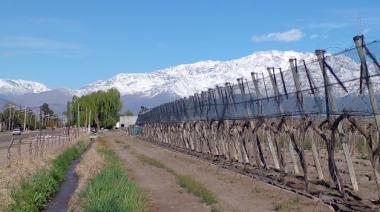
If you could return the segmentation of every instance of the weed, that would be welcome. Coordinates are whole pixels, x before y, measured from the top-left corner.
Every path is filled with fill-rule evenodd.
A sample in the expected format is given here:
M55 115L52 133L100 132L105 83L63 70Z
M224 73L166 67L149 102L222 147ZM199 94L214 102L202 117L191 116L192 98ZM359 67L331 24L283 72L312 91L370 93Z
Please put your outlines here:
M38 174L33 175L30 179L22 179L19 185L11 191L11 197L13 201L9 206L10 211L38 211L43 208L47 202L51 199L58 190L60 184L64 179L65 174L72 161L79 156L84 149L86 145L82 140L75 145L71 147L66 150L55 159L53 161L52 166L48 169L40 170Z
M124 143L123 142L119 140L115 140L115 143L122 144L120 143Z
M193 194L198 197L204 202L208 205L211 205L217 202L216 198L215 197L204 185L190 177L191 176L181 175L177 174L174 170L168 167L167 167L161 162L153 158L151 158L142 154L137 154L136 157L141 161L145 163L155 167L164 169L175 176L179 185L183 188L185 188L188 192Z
M155 167L164 169L168 172L174 175L176 175L176 174L173 169L169 168L159 161L153 158L148 157L142 154L137 154L134 152L133 152L140 161L142 161L142 162Z
M274 208L272 208L276 211L285 210L289 210L291 211L297 209L299 207L298 205L300 201L300 199L298 195L294 198L292 198L286 201L278 202L274 203Z
M164 164L157 160L153 158L148 157L142 154L137 154L136 157L141 161L144 163L148 164L149 165L154 166L158 168L161 168L166 169L166 166Z
M356 142L356 148L359 153L359 157L360 159L364 159L364 160L368 159L368 147L367 147L365 139L363 137L359 137L359 138Z
M211 208L211 212L221 212L221 210L215 206L212 206Z
M283 207L283 203L279 202L275 202L277 203L274 203L274 208L272 208L276 211L278 211L282 209Z
M262 190L259 186L255 186L253 190L252 188L252 193L261 193L262 191Z
M80 195L84 200L83 208L87 211L147 211L146 201L145 197L134 182L130 181L125 173L119 158L111 151L104 147L99 150L102 154L106 162L105 166L95 178L91 180L84 190Z
M304 149L310 151L311 149L311 141L309 139L305 139L304 144Z
M177 180L180 186L184 188L190 193L194 194L196 196L200 197L204 203L205 202L208 206L217 202L215 196L202 184L196 181L192 178L190 176L182 175L177 175Z
M131 147L127 144L126 144L124 145L123 146L124 149L129 149Z

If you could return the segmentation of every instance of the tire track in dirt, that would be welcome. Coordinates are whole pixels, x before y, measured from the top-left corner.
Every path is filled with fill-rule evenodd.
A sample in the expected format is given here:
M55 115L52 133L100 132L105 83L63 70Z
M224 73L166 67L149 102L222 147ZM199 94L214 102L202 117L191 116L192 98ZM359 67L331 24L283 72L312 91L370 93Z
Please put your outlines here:
M124 142L130 146L131 151L146 155L160 161L178 173L184 175L189 175L206 186L209 190L215 194L218 200L217 208L223 211L267 211L280 210L303 211L330 211L331 209L319 201L314 201L297 195L291 192L277 188L243 175L224 169L205 161L197 159L187 155L165 149L148 142L132 137L126 137L121 134L113 134L111 138ZM120 151L121 146L115 150Z
M147 165L140 161L130 152L135 150L134 149L124 148L115 142L115 137L111 136L107 136L105 139L109 141L111 149L121 158L126 168L128 177L132 180L136 182L143 191L146 192L150 205L150 211L178 212L179 211L190 212L199 211L201 212L206 211L210 211L210 207L203 203L196 197L188 193L178 185L174 176L162 169Z

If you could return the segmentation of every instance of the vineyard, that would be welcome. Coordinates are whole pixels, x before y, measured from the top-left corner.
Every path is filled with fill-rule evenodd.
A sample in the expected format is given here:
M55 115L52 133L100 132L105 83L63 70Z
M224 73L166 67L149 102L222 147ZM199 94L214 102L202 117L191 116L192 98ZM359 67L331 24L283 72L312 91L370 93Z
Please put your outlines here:
M380 42L376 41L366 44L363 36L355 36L354 41L355 47L335 54L328 54L323 50L315 50L315 61L305 61L300 58L289 58L289 68L277 67L267 67L267 74L251 72L252 79L237 79L237 83L226 83L188 97L169 102L140 113L137 122L141 129L140 137L165 147L211 161L224 167L311 198L320 200L338 210L368 211L378 209L380 194L380 138L379 133L380 119L378 107L380 86L380 66L376 58L380 56Z

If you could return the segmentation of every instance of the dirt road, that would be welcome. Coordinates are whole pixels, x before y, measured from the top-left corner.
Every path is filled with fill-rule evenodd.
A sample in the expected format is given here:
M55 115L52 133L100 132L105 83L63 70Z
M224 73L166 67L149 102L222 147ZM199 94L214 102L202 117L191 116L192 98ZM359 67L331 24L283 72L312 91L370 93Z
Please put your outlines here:
M330 211L331 209L320 202L311 200L287 191L282 190L253 179L219 167L208 162L181 153L173 152L137 138L127 137L119 133L108 133L105 138L110 142L111 149L121 157L127 170L127 174L147 193L150 201L151 211L224 211L295 211ZM175 177L170 173L164 169L151 166L140 161L136 156L138 154L146 155L161 162L174 171L179 174L189 176L200 182L216 196L218 203L208 206L197 197L187 192L177 184Z

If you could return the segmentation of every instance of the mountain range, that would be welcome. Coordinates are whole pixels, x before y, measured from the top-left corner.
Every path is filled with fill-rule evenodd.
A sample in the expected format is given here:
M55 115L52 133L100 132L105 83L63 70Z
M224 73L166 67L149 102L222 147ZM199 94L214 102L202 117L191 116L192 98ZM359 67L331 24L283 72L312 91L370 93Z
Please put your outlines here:
M57 89L52 89L40 83L22 80L10 80L0 79L0 104L8 101L30 107L37 107L46 101L56 112L60 113L64 111L66 107L66 103L75 95L79 96L84 95L100 90L106 90L112 88L117 88L121 95L121 99L123 103L123 110L130 109L135 113L139 110L140 106L152 107L177 98L189 96L197 92L203 91L209 88L229 82L235 83L237 78L243 77L250 80L250 73L255 72L267 75L267 67L280 67L284 69L289 68L289 58L303 59L306 61L312 61L316 59L313 53L289 51L274 51L262 51L237 59L225 61L216 61L210 60L170 67L148 73L121 73L107 80L102 80L89 84L85 85L79 89L75 90L63 88ZM359 64L350 58L343 56L332 57L330 63L338 77L342 79L351 79L353 74L358 74ZM285 80L292 80L292 76L289 72L285 72L284 76ZM322 79L319 75L315 75L316 84L321 83ZM311 69L316 69L317 63L313 63ZM300 81L304 82L306 78ZM306 86L307 82L302 84Z

